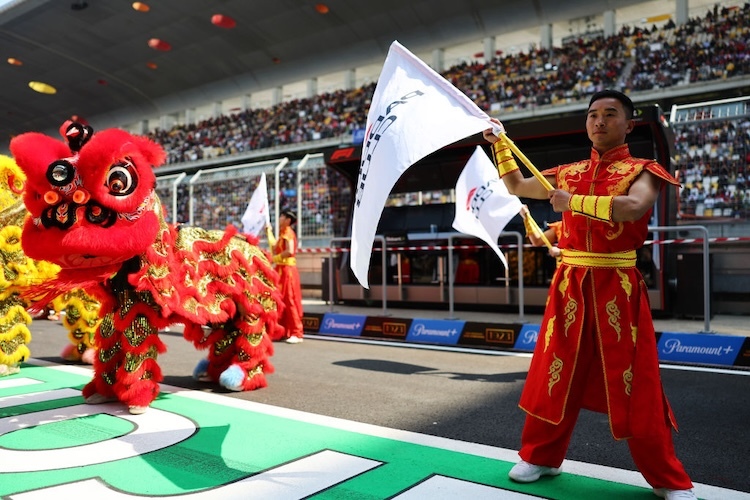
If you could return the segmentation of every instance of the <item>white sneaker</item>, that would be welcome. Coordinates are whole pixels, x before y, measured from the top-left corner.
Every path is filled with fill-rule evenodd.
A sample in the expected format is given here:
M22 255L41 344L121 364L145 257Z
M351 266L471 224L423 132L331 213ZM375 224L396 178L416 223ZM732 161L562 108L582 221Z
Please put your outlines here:
M295 344L304 342L302 337L292 336L290 337L288 337L285 342L291 344Z
M20 372L20 367L16 365L14 365L0 364L0 376L5 376L14 374Z
M537 481L542 476L556 476L562 473L562 467L558 467L558 468L534 465L522 460L511 469L508 475L513 480L517 482L526 483Z
M657 496L661 498L665 498L667 500L698 500L692 489L680 490L675 490L664 488L654 488L653 493Z
M134 406L129 406L129 413L134 415L138 415L143 414L147 411L148 407L149 406L140 406L132 405Z

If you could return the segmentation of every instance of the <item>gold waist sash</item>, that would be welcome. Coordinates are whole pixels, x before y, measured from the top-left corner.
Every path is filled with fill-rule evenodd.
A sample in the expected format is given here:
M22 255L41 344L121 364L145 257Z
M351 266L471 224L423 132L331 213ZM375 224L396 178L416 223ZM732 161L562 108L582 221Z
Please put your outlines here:
M579 267L618 268L624 268L635 267L636 263L636 250L610 253L599 253L565 249L562 253L562 263L570 266Z
M280 261L276 263L277 265L288 266L296 266L296 258L294 257L288 257L280 260Z

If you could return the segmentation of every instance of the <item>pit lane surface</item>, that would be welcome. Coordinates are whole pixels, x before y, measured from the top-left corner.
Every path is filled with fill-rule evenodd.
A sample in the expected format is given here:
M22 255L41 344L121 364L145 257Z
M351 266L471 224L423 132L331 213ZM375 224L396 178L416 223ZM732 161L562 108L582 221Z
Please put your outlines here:
M161 333L169 351L159 358L168 385L330 417L482 445L518 450L524 415L517 406L530 357L483 353L458 352L307 337L303 344L293 345L278 343L272 360L277 372L269 376L268 388L246 393L230 393L212 384L195 382L191 377L192 369L202 355L183 339L178 331ZM695 482L736 491L705 490L704 498L750 498L750 459L747 452L750 430L747 418L750 399L748 371L703 369L671 366L662 368L663 383L680 425L680 433L674 437L677 453ZM626 444L612 440L605 416L583 411L566 458L583 464L571 464L575 471L593 464L625 471L634 471ZM67 341L63 327L57 322L37 321L31 327L33 338L31 349L34 358L62 364L58 354ZM506 474L506 470L498 465L498 474Z

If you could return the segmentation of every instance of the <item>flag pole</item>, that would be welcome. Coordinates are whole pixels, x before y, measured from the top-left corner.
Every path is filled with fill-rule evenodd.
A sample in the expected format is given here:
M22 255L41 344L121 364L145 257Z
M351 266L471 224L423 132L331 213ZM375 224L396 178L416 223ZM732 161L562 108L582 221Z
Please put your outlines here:
M527 207L523 206L520 212L525 221L526 221L532 230L535 236L539 237L543 242L548 249L552 249L553 245L552 244L538 225L531 215Z
M550 183L539 171L509 137L503 132L502 134L507 145L511 150L522 162L544 187L548 191L554 190L554 188Z

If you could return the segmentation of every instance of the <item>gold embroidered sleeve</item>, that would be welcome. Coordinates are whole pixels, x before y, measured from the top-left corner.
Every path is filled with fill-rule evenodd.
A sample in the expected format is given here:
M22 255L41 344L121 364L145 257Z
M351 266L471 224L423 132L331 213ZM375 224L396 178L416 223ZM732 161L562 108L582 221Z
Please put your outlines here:
M569 204L570 210L598 220L607 221L612 221L612 213L614 196L581 195L575 194L570 197Z

